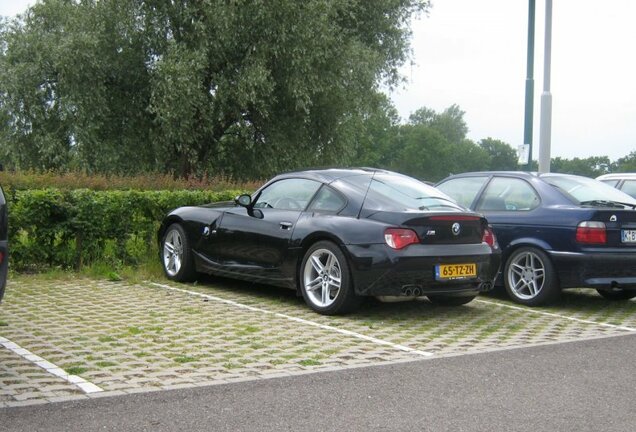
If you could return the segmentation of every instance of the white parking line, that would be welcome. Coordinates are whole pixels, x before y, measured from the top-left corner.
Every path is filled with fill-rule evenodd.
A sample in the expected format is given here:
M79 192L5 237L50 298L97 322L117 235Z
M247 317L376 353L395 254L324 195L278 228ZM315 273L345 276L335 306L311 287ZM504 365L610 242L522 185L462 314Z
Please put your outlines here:
M389 346L395 349L406 352L425 357L432 357L433 353L414 349L406 346L397 344L355 332L334 327L295 317L288 315L270 311L264 309L242 304L234 301L221 298L197 292L174 287L168 285L151 282L146 282L152 285L169 290L176 291L227 304L252 311L267 314L297 322L303 324L308 325L335 332L381 345Z
M61 368L52 363L51 363L4 337L0 336L0 344L17 355L43 369L47 372L62 379L75 386L87 394L101 392L104 390L94 384L89 382L78 376L69 374Z
M496 302L484 300L474 300L477 302L485 304L494 305L511 309L547 316L583 323L627 331L636 332L636 328L595 321L576 318L563 315L540 311L533 309L517 306Z

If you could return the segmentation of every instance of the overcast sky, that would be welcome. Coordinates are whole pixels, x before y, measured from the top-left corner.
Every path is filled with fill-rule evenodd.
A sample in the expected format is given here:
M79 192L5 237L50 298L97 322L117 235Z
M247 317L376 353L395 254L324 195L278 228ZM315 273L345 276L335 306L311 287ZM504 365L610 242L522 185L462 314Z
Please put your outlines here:
M523 143L524 98L526 71L528 8L528 0L433 0L433 7L428 14L413 22L413 61L402 70L408 82L390 96L404 120L410 113L423 106L439 111L457 103L465 112L470 138L476 141L488 137L500 139L516 147ZM553 99L552 132L552 155L568 158L608 155L614 161L636 150L636 55L633 47L636 40L636 0L553 0L552 74L551 91ZM534 79L535 99L533 158L538 159L540 97L543 87L543 68L545 0L537 0ZM11 16L23 11L34 0L0 0L0 15Z

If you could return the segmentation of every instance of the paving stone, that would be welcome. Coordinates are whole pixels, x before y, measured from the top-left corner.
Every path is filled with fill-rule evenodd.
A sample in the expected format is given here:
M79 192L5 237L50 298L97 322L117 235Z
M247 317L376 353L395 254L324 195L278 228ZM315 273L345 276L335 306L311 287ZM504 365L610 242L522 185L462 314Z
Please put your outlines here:
M139 284L81 279L64 281L22 276L9 282L0 317L7 325L0 328L0 344L16 344L32 353L31 359L47 367L54 365L62 369L59 375L79 377L89 385L98 386L105 391L87 395L92 398L136 392L224 383L416 360L424 356L337 332L341 329L439 356L443 356L631 333L616 326L636 328L636 302L608 302L598 296L580 292L566 295L563 306L533 310L512 309L507 301L496 299L477 300L459 308L442 308L423 302L366 305L357 313L342 317L327 317L313 313L291 292L248 284L226 283L193 286L161 282L166 285L255 307L268 312L255 311L177 291L172 291L146 283ZM86 396L80 387L83 381L71 379L76 385L55 376L5 348L0 348L0 407L15 402ZM285 316L310 322L293 321ZM603 321L615 326L602 326Z

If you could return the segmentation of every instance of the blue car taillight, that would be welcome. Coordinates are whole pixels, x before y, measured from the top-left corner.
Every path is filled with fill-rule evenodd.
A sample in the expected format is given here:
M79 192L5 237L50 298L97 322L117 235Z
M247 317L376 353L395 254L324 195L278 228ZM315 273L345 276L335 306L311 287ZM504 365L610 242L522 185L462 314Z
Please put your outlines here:
M606 244L607 240L606 226L603 222L593 221L585 221L578 224L576 232L576 242L584 244Z

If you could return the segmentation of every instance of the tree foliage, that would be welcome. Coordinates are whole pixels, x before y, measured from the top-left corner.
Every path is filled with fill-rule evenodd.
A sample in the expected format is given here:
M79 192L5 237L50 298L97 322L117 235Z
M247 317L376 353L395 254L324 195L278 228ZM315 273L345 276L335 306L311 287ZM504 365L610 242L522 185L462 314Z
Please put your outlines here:
M488 163L487 165L489 170L514 170L518 169L518 157L516 151L508 144L500 140L494 139L490 137L480 140L479 145L483 150L485 150L488 156Z
M79 168L91 172L129 173L154 170L186 176L210 171L238 177L264 176L291 167L351 162L365 145L357 143L370 133L365 127L387 111L379 100L379 85L394 86L399 82L398 67L407 59L410 33L407 23L412 15L429 7L428 0L317 0L302 2L294 0L215 0L168 2L161 0L42 0L15 21L2 23L0 37L0 117L2 121L0 156L15 167L43 169Z
M632 151L626 156L617 160L612 166L612 171L617 172L636 172L636 151Z
M593 178L606 173L611 169L612 165L608 157L606 156L599 157L577 158L569 159L565 159L558 157L551 159L551 171L554 172L580 175Z

